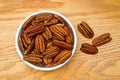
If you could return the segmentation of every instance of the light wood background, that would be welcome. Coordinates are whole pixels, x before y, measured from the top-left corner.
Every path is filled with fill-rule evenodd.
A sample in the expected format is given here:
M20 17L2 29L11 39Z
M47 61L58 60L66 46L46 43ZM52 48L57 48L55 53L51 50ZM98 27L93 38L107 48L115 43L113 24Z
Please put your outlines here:
M0 0L0 80L120 80L120 0ZM75 54L68 64L56 70L47 72L35 70L25 64L20 58L16 50L15 43L15 37L17 29L23 19L28 15L36 11L43 10L54 10L61 13L67 17L72 23L73 24L77 34L77 46ZM91 43L92 40L84 38L78 31L76 26L80 21L85 21L91 26L95 33L95 37L103 33L107 32L111 33L111 37L114 39L111 42L106 44L99 47L99 53L95 55L90 55L82 53L79 49L82 43L85 42Z

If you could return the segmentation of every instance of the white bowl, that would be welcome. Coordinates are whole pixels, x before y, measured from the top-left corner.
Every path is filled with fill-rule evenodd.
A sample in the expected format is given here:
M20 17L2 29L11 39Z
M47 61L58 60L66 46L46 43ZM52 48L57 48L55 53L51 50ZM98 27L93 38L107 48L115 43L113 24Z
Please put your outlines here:
M59 13L54 11L48 10L44 10L36 12L35 12L25 18L20 25L17 31L15 41L17 51L22 60L29 66L35 69L40 70L47 71L54 70L61 67L67 63L69 61L70 61L71 58L74 54L76 47L77 39L75 30L72 24L71 23L66 17ZM19 47L18 42L18 36L20 35L23 24L32 16L35 15L42 14L43 13L48 13L55 14L62 17L65 21L66 19L66 21L69 25L71 28L73 32L74 38L74 42L73 46L72 53L71 57L68 59L63 63L59 65L52 67L40 67L33 64L29 62L24 60L23 58L23 54Z

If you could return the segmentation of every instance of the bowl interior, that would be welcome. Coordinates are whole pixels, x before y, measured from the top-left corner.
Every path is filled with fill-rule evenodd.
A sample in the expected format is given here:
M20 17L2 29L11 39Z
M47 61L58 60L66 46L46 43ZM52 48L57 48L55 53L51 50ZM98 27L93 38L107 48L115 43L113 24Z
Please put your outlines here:
M71 23L66 17L59 13L54 11L46 10L42 10L44 11L39 11L32 14L26 17L22 22L19 27L17 31L15 41L16 41L15 45L16 43L16 48L18 52L19 55L24 62L31 67L38 70L48 71L56 69L62 67L64 65L70 60L74 53L76 48L76 44L77 40L75 31L73 25ZM19 47L18 42L18 37L21 33L22 27L23 25L31 16L39 14L43 14L41 13L49 13L57 15L62 17L68 24L71 28L73 32L74 38L74 42L73 46L72 53L71 57L68 59L63 63L59 65L52 67L41 67L34 65L27 61L23 60L23 54Z

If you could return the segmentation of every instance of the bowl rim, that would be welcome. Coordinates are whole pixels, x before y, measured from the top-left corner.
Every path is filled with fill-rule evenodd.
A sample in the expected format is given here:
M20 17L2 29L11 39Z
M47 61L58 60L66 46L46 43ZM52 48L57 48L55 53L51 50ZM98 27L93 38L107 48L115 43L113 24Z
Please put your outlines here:
M76 31L75 30L71 22L64 16L62 14L55 11L49 10L40 10L42 11L38 11L33 13L29 15L22 21L17 30L15 39L15 43L17 51L20 57L23 61L24 62L29 66L35 69L45 71L49 71L57 69L61 67L70 61L70 60L73 56L74 55L77 43ZM68 23L71 28L73 32L74 37L74 41L72 53L71 57L69 58L63 63L53 67L40 67L33 64L29 62L24 60L23 58L23 54L19 47L18 42L18 36L20 35L23 24L32 16L40 14L42 14L43 13L48 13L55 14L61 17Z

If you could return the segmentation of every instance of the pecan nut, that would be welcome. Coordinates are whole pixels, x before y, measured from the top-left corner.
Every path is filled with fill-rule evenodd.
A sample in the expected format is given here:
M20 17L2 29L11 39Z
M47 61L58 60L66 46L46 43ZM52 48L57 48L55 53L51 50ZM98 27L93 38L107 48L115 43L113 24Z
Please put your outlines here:
M46 23L43 24L46 26L52 25L58 23L58 19L54 18L52 19Z
M97 37L92 41L93 45L98 46L99 46L106 43L110 42L112 39L110 36L110 33L105 33Z
M43 24L40 24L36 22L32 22L32 27L31 27L26 30L28 36L31 37L36 36L36 35L41 33L46 30L45 29L45 28Z
M24 60L31 62L42 62L42 59L40 57L33 54L34 55L26 55L24 56Z
M56 62L66 55L67 54L71 53L71 51L69 50L64 50L60 52L54 59L55 63Z
M18 44L22 52L26 51L25 50L25 48L24 48L22 40L20 36L18 38Z
M69 34L64 30L65 29L61 27L56 25L52 25L50 28L51 31L55 37L59 40L65 40L65 36L67 36Z
M22 32L23 39L24 39L26 44L30 44L31 43L31 39L30 39L25 31Z
M52 36L51 32L48 27L46 27L44 32L42 34L45 39L48 40L51 38L52 38Z
M26 43L24 38L22 37L21 37L24 47L27 48L28 46L28 44Z
M53 41L55 45L63 49L72 49L74 47L72 45L62 41L55 40Z
M67 36L68 34L66 30L65 32L65 29L57 25L52 25L51 28L52 29L59 33L60 35Z
M45 50L46 51L41 54L44 55L45 58L51 58L55 56L56 56L56 53L57 55L60 51L60 49L58 47L54 46L51 47Z
M48 21L53 18L53 15L49 13L44 13L42 14L36 15L36 21L39 22L44 21Z
M45 41L42 35L37 35L35 39L35 47L36 53L44 52L45 50Z
M64 62L69 58L71 57L71 51L67 51L69 52L64 52L64 55L60 55L63 56L59 59L58 59L57 63L60 64Z
M65 39L65 38L56 32L54 30L50 29L53 34L53 38L56 39L64 41Z
M31 43L25 51L24 55L25 54L30 54L34 48L35 41L34 40L33 38Z
M31 53L24 56L31 57L36 57L43 58L43 55L39 54L35 54Z
M89 54L94 54L98 53L98 50L96 46L88 44L89 43L83 43L80 49L82 52Z
M77 26L80 33L85 37L89 39L93 37L94 36L94 32L93 31L90 27L86 22L82 21L79 25L78 23L78 26Z
M40 54L40 45L39 40L39 36L38 34L35 38L35 48L34 53L39 54Z
M66 27L65 25L64 29L68 32L68 35L66 37L66 42L70 44L73 44L74 40L73 33L70 27Z
M31 23L35 18L35 16L31 16L24 24L22 28L24 30L25 30L29 27Z

